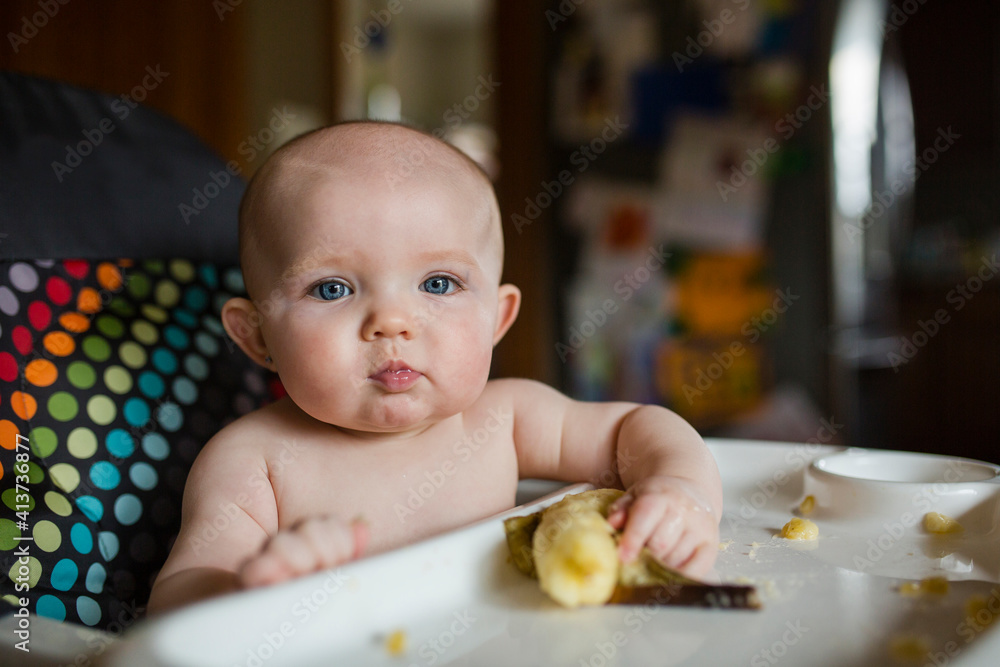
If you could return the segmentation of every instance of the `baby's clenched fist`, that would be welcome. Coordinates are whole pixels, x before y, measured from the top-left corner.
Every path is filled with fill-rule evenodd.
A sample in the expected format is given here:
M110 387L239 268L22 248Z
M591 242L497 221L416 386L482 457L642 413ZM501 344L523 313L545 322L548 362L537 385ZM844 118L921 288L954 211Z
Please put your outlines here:
M244 588L251 588L273 584L310 573L332 568L361 556L367 544L369 536L367 524L359 518L349 523L336 516L317 516L300 521L289 529L281 530L264 544L260 552L246 561L238 573L239 581Z

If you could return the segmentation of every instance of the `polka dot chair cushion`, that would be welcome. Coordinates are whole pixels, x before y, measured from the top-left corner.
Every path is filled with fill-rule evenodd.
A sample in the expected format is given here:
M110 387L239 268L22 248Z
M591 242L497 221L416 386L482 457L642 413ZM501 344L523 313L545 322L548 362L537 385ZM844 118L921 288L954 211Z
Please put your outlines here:
M239 269L177 259L158 261L29 261L0 263L0 496L0 567L14 584L27 584L30 610L42 616L102 628L126 625L142 614L152 583L178 529L183 486L191 464L202 445L225 423L254 409L281 392L276 378L251 363L226 337L218 315L228 297L244 293ZM26 458L26 481L13 466ZM21 569L17 558L27 552L29 566Z

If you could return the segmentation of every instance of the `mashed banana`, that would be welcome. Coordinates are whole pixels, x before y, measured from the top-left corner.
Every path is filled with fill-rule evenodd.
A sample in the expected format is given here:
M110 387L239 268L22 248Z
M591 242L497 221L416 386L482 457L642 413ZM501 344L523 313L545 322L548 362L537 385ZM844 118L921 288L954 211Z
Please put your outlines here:
M389 655L396 657L406 653L407 641L406 633L402 630L397 630L388 635L385 641L385 647Z
M905 597L921 597L931 595L938 596L942 596L948 593L950 585L948 580L942 576L924 578L918 582L912 581L901 584L899 588L899 593Z
M924 638L912 635L901 635L891 638L889 645L889 654L897 663L920 664L924 664L930 651L930 647L928 643Z
M928 532L934 534L951 534L960 532L964 529L959 522L952 518L937 512L930 512L924 515L923 522L924 529Z
M814 522L796 517L794 517L782 528L779 536L786 539L795 540L814 540L818 538L819 532L818 526Z

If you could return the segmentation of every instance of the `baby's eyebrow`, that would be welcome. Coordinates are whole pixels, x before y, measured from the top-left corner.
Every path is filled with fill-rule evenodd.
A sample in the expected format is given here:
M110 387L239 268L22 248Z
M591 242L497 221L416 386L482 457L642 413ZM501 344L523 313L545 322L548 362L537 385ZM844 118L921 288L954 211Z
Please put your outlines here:
M322 265L335 266L345 263L349 258L339 254L329 255L325 254L302 258L286 268L278 278L277 283L278 287L292 285L302 279L303 274L309 274ZM454 263L473 269L480 269L480 264L470 252L460 248L439 250L430 250L416 253L417 262L429 264L445 264Z
M307 256L298 260L283 271L279 277L277 282L280 287L301 279L302 274L306 274L311 272L324 265L338 265L343 263L346 258L340 255L320 255L316 254Z
M417 253L417 257L419 261L429 263L456 263L464 265L470 268L479 268L480 264L476 260L472 254L465 250L457 249L433 250Z

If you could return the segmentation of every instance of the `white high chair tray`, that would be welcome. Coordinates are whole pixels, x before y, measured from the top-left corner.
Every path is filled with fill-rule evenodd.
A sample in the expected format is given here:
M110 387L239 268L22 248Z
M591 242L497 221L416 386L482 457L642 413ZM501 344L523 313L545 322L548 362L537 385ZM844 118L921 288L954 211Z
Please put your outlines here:
M590 488L580 484L472 526L401 549L278 586L212 600L137 627L106 657L114 667L395 665L570 665L574 666L710 664L867 665L904 664L994 667L1000 654L1000 634L987 624L1000 609L1000 537L995 527L1000 513L1000 467L947 457L820 446L717 440L709 443L722 473L726 501L716 573L720 581L756 584L763 606L761 610L720 610L674 607L616 606L570 610L560 608L509 563L502 518L534 512L565 494ZM799 543L775 537L807 492L816 498L816 510L808 516L819 525L819 540ZM902 596L899 584L931 576L947 577L951 583L945 596ZM957 518L965 530L949 538L927 534L920 522L928 510ZM966 619L966 605L972 596L982 596L985 611ZM392 634L406 644L402 654L390 651Z

